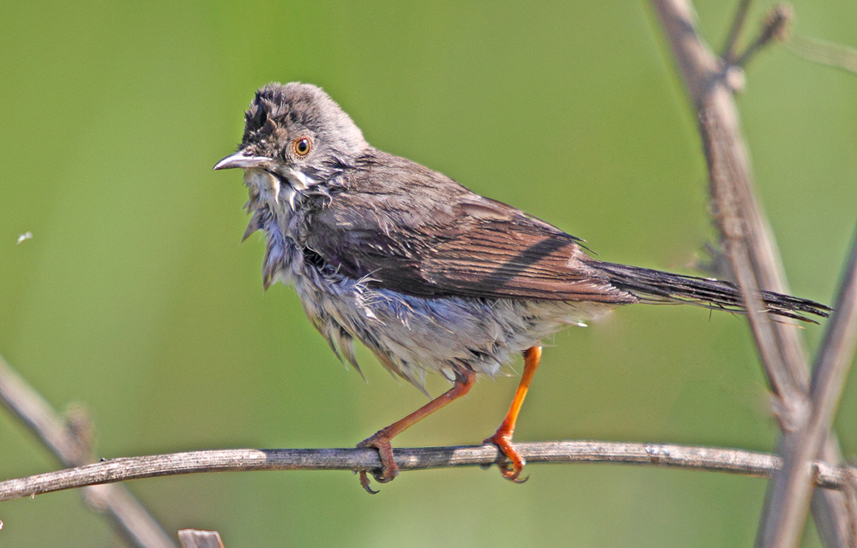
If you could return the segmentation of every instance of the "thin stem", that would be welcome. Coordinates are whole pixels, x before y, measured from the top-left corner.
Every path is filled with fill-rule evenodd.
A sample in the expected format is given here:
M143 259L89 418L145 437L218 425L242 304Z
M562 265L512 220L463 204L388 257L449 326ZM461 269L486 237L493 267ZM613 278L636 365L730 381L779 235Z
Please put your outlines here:
M800 430L809 418L809 372L802 342L796 329L783 323L772 324L764 315L755 312L761 309L758 300L760 288L781 293L789 293L781 263L769 225L754 194L748 152L741 133L739 117L731 89L726 81L725 63L715 55L699 36L694 25L692 7L688 0L652 0L673 50L699 121L699 128L709 169L712 203L723 246L741 291L759 354L775 396L774 412L783 430L783 447L793 444L794 433ZM849 508L855 508L852 491L846 495L826 491L817 493L812 506L818 528L824 542L829 547L846 546L850 536L848 524L854 520ZM822 455L832 462L841 462L841 453L834 435L825 433ZM761 36L775 36L771 29L783 29L784 23L767 24ZM741 3L735 26L739 31L745 17L746 3ZM769 38L755 40L760 44L765 43ZM731 37L727 46L736 40Z
M760 31L755 39L739 57L730 63L738 66L745 67L753 56L764 47L772 40L782 40L787 33L788 23L793 17L793 12L790 6L779 5L773 7L766 18ZM727 57L726 61L731 61Z
M781 473L776 476L771 491L771 502L763 519L764 528L760 535L763 545L775 547L795 546L803 528L813 486L811 461L818 455L820 446L831 426L857 346L857 254L857 233L831 320L826 331L814 369L810 393L812 408L806 427L795 433L789 444L784 446L783 457L786 464Z
M752 0L741 0L735 14L723 51L722 57L727 64L731 64L733 59L737 42L743 28Z

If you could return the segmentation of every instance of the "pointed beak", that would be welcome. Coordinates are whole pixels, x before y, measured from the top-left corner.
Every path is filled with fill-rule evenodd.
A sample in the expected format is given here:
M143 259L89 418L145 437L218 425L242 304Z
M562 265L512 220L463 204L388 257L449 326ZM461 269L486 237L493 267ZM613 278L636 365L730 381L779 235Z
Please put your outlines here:
M219 170L235 168L242 168L246 169L259 167L270 162L270 159L266 157L254 156L247 155L244 151L239 151L220 160L213 168L215 170Z

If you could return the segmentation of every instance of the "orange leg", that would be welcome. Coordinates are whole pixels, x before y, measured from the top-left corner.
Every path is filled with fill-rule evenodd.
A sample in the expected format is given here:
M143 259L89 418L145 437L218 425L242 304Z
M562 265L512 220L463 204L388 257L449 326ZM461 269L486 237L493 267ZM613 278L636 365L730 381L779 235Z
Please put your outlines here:
M398 475L398 468L394 460L391 444L392 438L435 411L468 393L474 383L476 375L471 371L464 371L457 376L454 386L446 392L402 419L380 430L357 445L358 448L365 448L374 447L378 449L382 466L380 475L373 472L375 479L381 483L389 482ZM370 493L377 493L369 487L369 481L366 470L359 471L361 485Z
M511 464L501 465L500 470L503 476L512 481L521 482L527 480L517 480L525 464L525 460L514 447L511 442L517 418L536 370L539 365L541 357L541 346L534 346L524 351L524 372L509 410L504 420L494 434L494 435L483 441L495 444L511 461Z

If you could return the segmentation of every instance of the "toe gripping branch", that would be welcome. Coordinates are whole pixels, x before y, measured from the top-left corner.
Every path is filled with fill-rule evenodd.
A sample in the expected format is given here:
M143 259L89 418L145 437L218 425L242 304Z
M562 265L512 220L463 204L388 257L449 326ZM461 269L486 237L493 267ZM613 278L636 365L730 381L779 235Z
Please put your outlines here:
M534 346L524 352L524 372L509 410L503 421L495 433L484 441L495 444L499 449L511 462L498 464L501 473L505 478L518 483L524 483L529 477L519 478L526 462L511 442L517 419L536 370L540 363L542 350L540 346Z
M357 445L358 448L374 448L378 450L381 463L380 469L366 470L357 470L361 486L370 494L378 493L370 487L370 472L378 483L386 483L392 481L400 472L395 462L391 441L395 436L430 414L468 393L475 380L475 373L468 370L459 373L454 385L450 390L402 419L380 430ZM524 372L507 415L495 433L484 441L495 444L510 462L498 464L501 473L505 478L521 484L528 479L519 477L526 462L511 442L518 416L541 358L541 346L534 346L524 352Z
M395 462L391 442L392 438L422 419L455 400L467 394L475 381L475 373L469 370L457 372L454 387L402 419L380 430L357 445L358 448L368 448L373 447L378 450L382 468L373 470L358 470L361 485L368 493L373 494L378 493L370 488L369 472L380 483L386 483L393 480L400 472Z

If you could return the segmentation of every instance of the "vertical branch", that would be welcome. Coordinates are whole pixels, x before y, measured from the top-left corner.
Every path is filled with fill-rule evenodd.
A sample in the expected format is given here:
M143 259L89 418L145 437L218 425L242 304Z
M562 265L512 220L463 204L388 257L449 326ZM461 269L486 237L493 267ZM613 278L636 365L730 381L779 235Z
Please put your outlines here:
M764 314L764 307L760 299L760 287L779 292L786 290L773 241L763 216L754 198L747 151L741 135L739 118L732 94L724 79L725 66L702 41L693 25L690 5L682 0L653 0L670 40L698 115L699 127L709 172L709 179L715 218L726 255L743 295L748 317L760 355L772 388L780 403L776 409L779 420L785 428L799 420L798 415L806 408L805 393L788 362L799 361L802 352L783 352L780 334ZM796 347L800 348L799 342L793 337Z
M0 402L19 418L66 467L80 466L94 461L87 436L80 433L86 428L69 428L44 399L31 387L0 357ZM142 548L175 548L175 545L163 529L135 497L122 485L98 485L86 487L83 493L84 499L91 508L107 515L114 529L133 545Z
M709 171L710 188L717 225L720 231L724 250L742 293L748 318L765 371L775 396L774 412L784 433L783 448L796 444L794 435L809 419L809 375L802 343L795 328L783 323L771 323L764 313L759 297L760 289L789 293L773 236L760 206L755 199L747 150L742 137L737 109L725 75L733 68L713 53L696 32L689 0L652 0L671 45L698 116L699 128ZM824 541L828 546L845 547L849 540L849 501L840 493L819 493L813 501L813 512ZM734 45L744 21L749 2L742 0L726 49L727 58L734 58ZM784 25L783 8L776 8L754 50L776 34L770 29ZM826 458L838 462L842 458L836 440L826 432L821 454ZM739 57L744 63L749 58L746 54Z
M763 546L791 546L796 543L791 539L799 539L812 492L814 470L812 462L831 426L857 344L857 242L857 233L855 239L831 320L825 335L814 369L810 393L812 406L810 417L806 424L791 437L783 447L784 468L777 476L770 497L772 502L764 519L760 539Z

